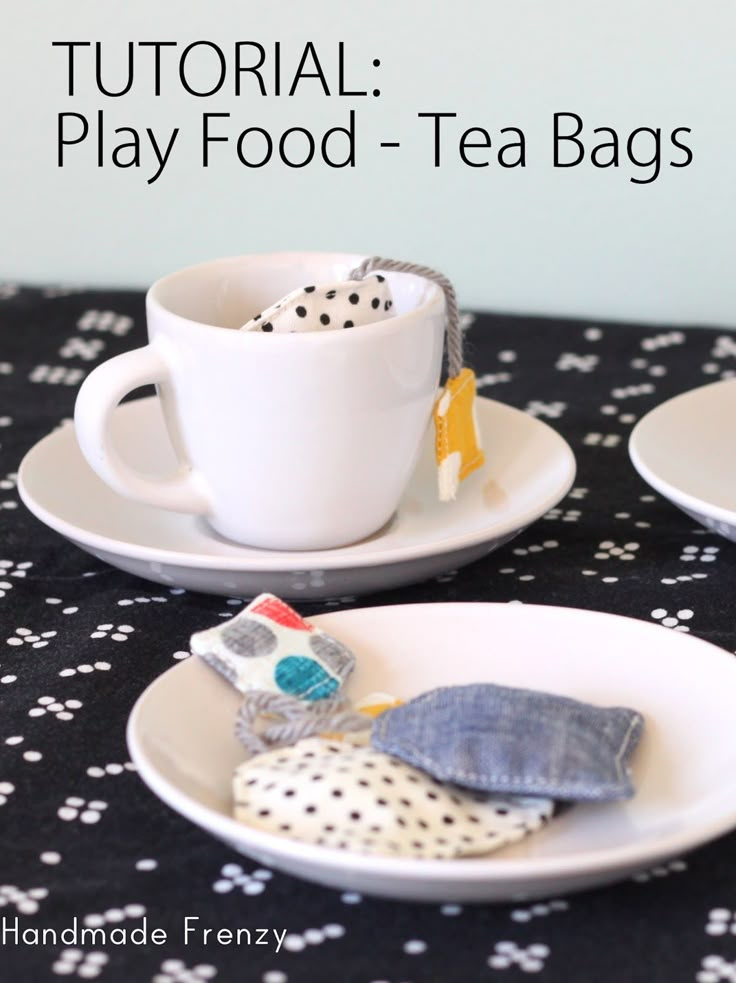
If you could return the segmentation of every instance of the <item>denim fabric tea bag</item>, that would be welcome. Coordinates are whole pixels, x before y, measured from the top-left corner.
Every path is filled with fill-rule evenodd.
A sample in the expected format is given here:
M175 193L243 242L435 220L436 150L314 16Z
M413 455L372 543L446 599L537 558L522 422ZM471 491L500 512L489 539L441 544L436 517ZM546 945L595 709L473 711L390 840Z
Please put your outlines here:
M419 768L438 779L480 791L535 796L574 801L606 801L632 797L634 791L628 763L643 730L643 717L635 711L627 708L600 708L564 697L529 690L486 684L437 688L382 714L375 723L370 737L373 747Z

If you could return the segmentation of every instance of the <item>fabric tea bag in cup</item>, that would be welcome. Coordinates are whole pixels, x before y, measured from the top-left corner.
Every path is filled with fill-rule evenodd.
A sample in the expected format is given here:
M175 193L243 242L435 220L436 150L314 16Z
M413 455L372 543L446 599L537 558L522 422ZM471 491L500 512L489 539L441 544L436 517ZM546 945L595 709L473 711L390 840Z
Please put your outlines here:
M309 285L291 292L251 319L242 327L244 331L288 333L345 329L372 324L391 315L394 300L384 271L408 272L424 276L438 284L445 293L447 309L447 346L448 380L435 405L433 416L435 427L435 451L438 469L439 492L442 502L454 499L461 481L484 463L475 409L476 386L474 373L463 365L463 342L455 291L447 277L427 267L396 260L373 257L366 260L350 274L347 280L325 285Z
M384 282L360 269L363 257L347 254L306 252L233 257L195 266L164 277L148 290L146 305L149 345L111 359L93 370L80 388L75 410L76 433L85 458L98 475L119 493L161 509L201 514L214 533L252 547L279 550L321 550L348 545L378 532L392 517L414 469L436 401L442 367L447 308L446 292L434 280L417 272L379 271ZM299 289L368 279L368 285L351 291L386 299L371 320L327 330L283 332L276 330L239 330L251 320ZM133 388L155 383L166 426L179 462L178 470L162 481L135 470L118 453L112 432L116 405Z
M359 280L350 279L321 286L309 285L293 291L243 325L242 330L283 333L348 329L381 321L393 315L393 299L390 287L384 275L376 273Z

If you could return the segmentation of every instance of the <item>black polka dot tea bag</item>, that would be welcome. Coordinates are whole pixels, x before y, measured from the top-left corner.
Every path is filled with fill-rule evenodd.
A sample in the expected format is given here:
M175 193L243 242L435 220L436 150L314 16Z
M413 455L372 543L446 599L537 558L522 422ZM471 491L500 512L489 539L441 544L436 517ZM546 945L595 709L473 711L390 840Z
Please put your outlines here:
M281 333L289 333L343 329L347 329L384 320L392 314L393 300L388 282L382 274L373 274L361 280L350 280L319 286L310 285L293 291L245 324L241 330Z
M255 756L238 767L233 778L234 817L248 826L308 843L363 853L426 859L444 859L485 854L520 840L543 826L554 814L551 799L483 795L438 782L418 769L371 747L313 737Z

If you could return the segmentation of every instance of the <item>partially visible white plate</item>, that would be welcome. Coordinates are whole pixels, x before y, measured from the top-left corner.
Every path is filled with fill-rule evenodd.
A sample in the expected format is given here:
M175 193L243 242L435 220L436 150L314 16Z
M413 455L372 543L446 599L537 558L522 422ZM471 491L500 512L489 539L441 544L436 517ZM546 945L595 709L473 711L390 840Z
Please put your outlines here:
M270 551L239 546L218 536L199 518L133 502L115 493L93 472L81 454L71 423L42 439L27 453L19 469L18 487L25 505L44 523L96 557L133 574L167 585L229 596L252 596L267 590L285 598L316 599L379 591L422 580L478 559L503 544L555 505L569 491L575 475L575 459L566 441L547 425L521 411L481 397L476 406L488 462L464 482L455 503L439 502L432 436L427 434L419 463L394 518L385 528L368 539L348 547L318 552ZM147 474L169 474L176 466L158 399L150 397L123 404L113 412L112 434L124 459Z
M636 469L646 482L681 509L709 529L731 540L736 540L736 381L730 379L694 389L664 402L642 418L632 432L629 444L630 457Z
M733 740L733 719L736 702L736 658L711 644L660 626L601 613L541 606L488 604L427 604L342 611L314 618L313 622L350 645L359 659L348 689L356 698L378 689L406 698L440 685L488 681L549 691L602 705L627 705L643 712L647 725L633 765L638 794L627 802L574 806L552 821L545 830L489 858L448 861L369 857L301 843L250 828L231 819L231 772L245 756L232 733L240 695L196 657L167 671L147 688L132 711L127 730L129 749L141 777L157 796L188 819L259 862L324 885L396 898L429 901L510 901L571 892L618 880L722 834L736 825L736 744Z

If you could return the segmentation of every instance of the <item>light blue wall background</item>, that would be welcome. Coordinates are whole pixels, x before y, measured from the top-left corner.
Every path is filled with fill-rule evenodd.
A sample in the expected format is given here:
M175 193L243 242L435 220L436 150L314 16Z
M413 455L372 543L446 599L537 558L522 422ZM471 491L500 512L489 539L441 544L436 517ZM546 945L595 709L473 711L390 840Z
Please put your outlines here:
M734 259L736 128L736 4L728 0L533 0L375 1L361 5L338 0L273 0L267 2L171 0L31 0L5 8L0 43L4 145L0 167L0 277L144 286L164 272L202 259L239 252L307 248L377 252L430 263L455 278L463 304L510 310L732 324L736 318ZM78 96L65 97L65 57L51 40L103 40L111 71L123 70L123 41L163 39L187 43L204 37L229 48L235 40L282 41L284 68L293 63L306 39L314 41L327 66L334 64L337 40L346 41L351 77L382 90L382 97L358 100L358 167L351 169L269 167L248 171L237 162L233 146L215 148L216 167L200 168L198 141L201 112L232 112L229 133L258 123L275 131L301 123L316 131L347 120L349 100L322 98L306 85L293 99L234 98L230 93L198 100L182 93L173 72L164 72L162 97L151 96L151 53L140 60L135 89L122 99L104 99L93 89L90 52L82 56ZM628 182L636 168L554 170L551 165L551 122L554 111L577 111L587 127L612 125L624 136L636 126L691 126L695 161L685 170L665 166L657 182L644 187ZM69 110L91 115L104 107L108 142L115 126L151 127L163 133L177 124L183 130L161 180L149 187L150 151L140 172L95 166L93 140L69 151L65 168L56 167L56 113ZM467 168L452 149L463 127L488 127L495 142L501 126L519 125L527 135L527 169ZM421 111L457 111L442 169L433 169L429 123L415 117ZM401 150L379 150L379 140L402 140Z

